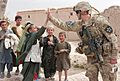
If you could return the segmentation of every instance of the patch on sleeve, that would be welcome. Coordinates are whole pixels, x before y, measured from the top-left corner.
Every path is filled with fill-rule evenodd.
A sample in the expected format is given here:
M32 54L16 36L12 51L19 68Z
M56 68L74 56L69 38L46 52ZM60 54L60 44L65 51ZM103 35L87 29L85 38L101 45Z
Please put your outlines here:
M75 21L68 21L67 20L66 25L71 26L73 26L75 23Z
M111 26L107 26L105 29L106 32L108 33L112 33L113 31L112 27Z

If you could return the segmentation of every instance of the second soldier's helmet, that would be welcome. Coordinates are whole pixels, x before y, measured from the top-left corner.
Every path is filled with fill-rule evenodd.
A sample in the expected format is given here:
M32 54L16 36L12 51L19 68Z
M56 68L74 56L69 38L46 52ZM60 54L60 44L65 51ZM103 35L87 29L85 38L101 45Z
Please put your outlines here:
M73 9L75 12L78 11L89 11L89 14L91 14L92 8L90 4L87 2L83 1L78 3L73 7Z

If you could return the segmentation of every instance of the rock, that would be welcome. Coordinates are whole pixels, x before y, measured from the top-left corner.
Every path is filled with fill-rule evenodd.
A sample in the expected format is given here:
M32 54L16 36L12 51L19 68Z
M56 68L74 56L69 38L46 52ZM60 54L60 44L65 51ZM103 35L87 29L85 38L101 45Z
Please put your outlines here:
M22 81L22 75L14 76L16 75L12 74L11 78L7 78L5 77L4 79L0 79L0 81Z

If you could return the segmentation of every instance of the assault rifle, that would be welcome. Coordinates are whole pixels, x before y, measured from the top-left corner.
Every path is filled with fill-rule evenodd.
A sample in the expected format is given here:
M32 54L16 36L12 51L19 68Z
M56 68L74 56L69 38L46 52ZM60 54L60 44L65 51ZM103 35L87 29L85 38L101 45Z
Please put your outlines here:
M101 52L102 54L101 50L103 50L99 48L101 48L101 42L100 38L96 38L92 36L91 32L89 31L87 26L84 25L82 29L82 34L87 36L88 38L88 42L87 40L88 50L89 48L90 52L93 52L95 54L96 60L92 62L92 64L95 63L103 63L103 58ZM83 40L83 44L84 46L84 42Z

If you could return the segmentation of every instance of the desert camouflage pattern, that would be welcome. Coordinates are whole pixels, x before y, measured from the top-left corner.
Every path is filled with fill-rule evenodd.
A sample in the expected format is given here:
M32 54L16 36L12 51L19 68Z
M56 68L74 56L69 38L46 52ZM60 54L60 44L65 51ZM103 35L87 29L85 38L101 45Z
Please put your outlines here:
M102 49L100 49L104 52L102 52L102 56L104 60L104 63L101 64L97 63L92 64L90 63L96 59L95 57L95 54L91 52L88 53L90 54L85 54L89 52L84 49L88 48L88 46L86 45L81 48L78 47L77 50L79 53L84 53L87 57L87 63L88 63L86 68L87 72L86 70L86 75L89 79L89 81L98 81L98 72L100 72L103 78L103 81L116 81L116 74L117 70L113 72L111 72L113 67L114 66L110 64L110 58L117 58L118 49L117 42L117 38L115 34L114 35L114 30L110 25L108 21L102 16L98 15L92 15L91 19L87 22L83 22L82 20L72 21L63 22L62 20L54 18L53 16L50 16L50 20L54 25L63 30L68 31L72 31L76 32L82 41L85 41L89 39L85 36L82 36L82 38L79 34L82 29L83 24L84 25L89 26L89 31L91 31L92 36L96 38L99 37L103 40L104 40L103 44L102 45Z
M90 10L91 11L92 10L91 5L87 2L83 1L78 3L74 6L73 10L76 11L80 11L78 10L85 11Z

